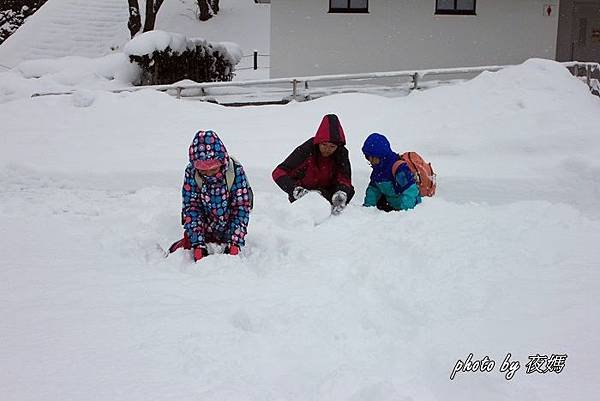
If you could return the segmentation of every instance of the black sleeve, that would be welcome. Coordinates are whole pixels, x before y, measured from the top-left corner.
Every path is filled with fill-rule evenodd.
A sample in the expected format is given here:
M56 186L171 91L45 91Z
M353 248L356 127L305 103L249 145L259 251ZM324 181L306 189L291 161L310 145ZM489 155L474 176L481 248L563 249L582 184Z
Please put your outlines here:
M281 163L276 167L272 174L273 179L279 187L287 193L290 194L297 184L298 180L302 178L302 173L292 176L292 173L298 171L301 166L310 158L314 148L313 140L311 137L310 139L298 147Z

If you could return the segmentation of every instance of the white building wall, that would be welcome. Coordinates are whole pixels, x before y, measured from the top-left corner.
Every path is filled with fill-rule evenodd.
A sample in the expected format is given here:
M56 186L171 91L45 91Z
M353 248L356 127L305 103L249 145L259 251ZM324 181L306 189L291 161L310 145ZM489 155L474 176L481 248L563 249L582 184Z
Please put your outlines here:
M271 0L271 77L400 70L412 69L505 64L515 64L532 57L555 59L558 22L558 0L477 0L476 16L435 15L435 0L369 0L369 14L329 14L329 0ZM544 15L544 4L553 4L553 12L551 16Z

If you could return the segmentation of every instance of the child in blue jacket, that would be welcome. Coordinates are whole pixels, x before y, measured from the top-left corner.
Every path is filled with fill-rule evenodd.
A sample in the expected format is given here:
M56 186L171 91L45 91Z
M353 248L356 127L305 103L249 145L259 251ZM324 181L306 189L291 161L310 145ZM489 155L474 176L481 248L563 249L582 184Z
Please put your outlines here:
M392 150L389 142L385 136L377 133L373 133L366 139L362 149L365 156L370 163L373 169L370 178L370 182L366 191L364 203L363 205L369 207L376 207L387 212L395 210L404 210L411 209L421 202L421 198L417 184L411 171L406 163L400 163L394 175L393 168L394 164L400 159L400 156Z

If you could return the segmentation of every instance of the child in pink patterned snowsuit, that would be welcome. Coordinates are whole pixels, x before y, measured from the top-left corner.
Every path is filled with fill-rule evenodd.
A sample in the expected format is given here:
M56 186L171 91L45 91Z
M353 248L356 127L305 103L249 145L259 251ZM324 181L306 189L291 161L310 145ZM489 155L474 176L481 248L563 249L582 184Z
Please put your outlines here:
M198 261L208 254L206 244L210 242L225 245L225 253L236 255L244 244L253 198L252 191L242 165L228 155L226 148L215 132L210 130L197 133L189 149L189 163L186 168L182 194L183 200L182 219L185 232L182 240L172 245L175 250L180 247L193 250L194 260Z

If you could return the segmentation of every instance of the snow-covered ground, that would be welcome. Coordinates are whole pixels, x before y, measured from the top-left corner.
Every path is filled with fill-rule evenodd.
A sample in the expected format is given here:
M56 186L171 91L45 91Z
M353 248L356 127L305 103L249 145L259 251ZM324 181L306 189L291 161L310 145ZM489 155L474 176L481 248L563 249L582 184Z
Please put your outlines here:
M137 77L137 70L122 51L129 38L127 27L127 2L123 0L106 0L100 4L93 0L48 0L21 28L0 46L0 104L40 93L71 91L75 89L117 89L131 86ZM259 57L259 70L252 70L254 49L264 56L269 54L270 33L269 4L255 4L252 0L221 0L220 14L205 22L198 21L195 16L196 4L194 0L164 1L157 18L156 29L178 33L190 38L203 38L213 43L222 42L236 43L241 48L242 58L236 69L234 80L266 79L269 75L269 57ZM143 10L144 4L139 2Z
M340 95L283 106L228 108L205 103L180 101L155 91L116 94L83 90L74 95L14 100L0 104L0 372L0 398L7 401L100 400L353 400L591 400L599 394L598 339L600 200L600 100L557 63L532 59L523 65L481 75L472 81L393 99L361 94ZM246 168L256 195L247 244L240 257L212 256L195 265L184 251L163 259L158 248L179 238L180 188L189 143L198 129L215 129ZM312 213L292 206L270 178L270 171L297 145L314 133L323 114L337 113L347 133L357 195L346 212L315 227ZM412 211L388 214L360 207L370 169L359 151L365 136L375 131L387 134L396 150L418 150L438 171L438 194ZM569 354L563 373L525 374L529 354ZM479 359L487 355L498 364L491 373L461 373L451 382L452 367L471 352ZM498 370L506 353L522 364L510 382Z
M0 65L12 68L27 60L51 59L69 56L95 58L104 56L120 49L129 39L127 0L49 0L35 14L27 19L24 25L20 28L0 46ZM221 42L225 41L237 43L248 56L255 50L264 55L269 55L270 37L269 5L257 4L250 0L221 0L219 14L206 22L201 22L196 18L197 6L195 0L164 1L157 17L156 29L178 33L191 37L200 37L213 42ZM268 77L269 58L260 57L260 69L256 71L245 69L252 65L252 58L246 56L241 64L237 79L258 79ZM140 8L144 12L145 2L140 1Z
M24 60L70 56L96 57L105 55L111 52L111 47L115 47L128 39L127 21L128 19L127 2L120 0L105 0L101 2L90 0L48 0L36 13L27 19L23 25L0 46L0 64L10 67L14 67L20 62Z

